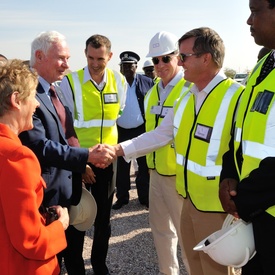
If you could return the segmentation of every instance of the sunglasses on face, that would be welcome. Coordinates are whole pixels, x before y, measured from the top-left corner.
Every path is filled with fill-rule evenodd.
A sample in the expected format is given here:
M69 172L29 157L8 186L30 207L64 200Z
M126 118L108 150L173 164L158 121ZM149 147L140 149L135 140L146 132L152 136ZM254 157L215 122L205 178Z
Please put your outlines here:
M161 59L163 63L167 63L166 64L170 62L172 58L172 56L168 55L164 56L163 56L159 58L157 57L153 57L152 60L153 64L155 65L159 64L160 60Z
M187 54L183 53L179 53L178 56L182 63L183 62L184 62L187 56L188 57L193 56L197 56L201 54L199 53L185 53Z

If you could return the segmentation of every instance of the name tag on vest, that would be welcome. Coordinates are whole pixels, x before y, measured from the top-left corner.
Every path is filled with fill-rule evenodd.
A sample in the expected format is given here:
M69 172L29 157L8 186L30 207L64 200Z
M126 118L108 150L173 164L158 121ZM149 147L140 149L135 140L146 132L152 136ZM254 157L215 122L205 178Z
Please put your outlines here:
M199 139L205 141L209 143L210 141L211 136L213 128L205 125L199 124L197 124L195 133L194 137Z
M150 112L152 114L158 115L163 118L164 118L172 107L168 107L162 106L156 105L158 106L152 106Z
M116 93L113 93L109 94L104 94L104 103L106 104L117 103L118 101L118 95Z

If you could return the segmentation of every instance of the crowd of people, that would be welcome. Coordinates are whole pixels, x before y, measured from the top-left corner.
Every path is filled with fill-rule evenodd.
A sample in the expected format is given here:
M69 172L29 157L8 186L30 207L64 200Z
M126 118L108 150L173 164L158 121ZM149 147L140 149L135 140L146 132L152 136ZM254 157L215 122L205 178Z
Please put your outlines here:
M192 249L204 238L221 228L228 213L252 224L257 254L242 267L242 275L274 274L273 253L275 221L275 187L274 183L275 137L274 56L275 41L273 28L275 20L275 0L249 0L250 15L247 21L256 44L264 46L256 64L244 86L225 76L222 68L226 52L222 37L213 29L206 27L195 28L185 33L179 38L170 32L158 31L149 42L148 60L143 65L144 76L136 73L140 56L135 52L125 51L120 54L120 73L107 67L112 55L111 42L105 35L95 34L86 39L84 54L88 63L82 69L66 74L69 67L70 50L65 37L57 31L46 31L39 34L31 43L31 54L29 63L16 59L10 60L0 54L0 180L0 270L4 275L27 274L60 274L60 267L63 261L69 275L85 275L85 267L82 254L86 227L91 221L80 226L71 220L70 211L81 204L84 189L96 202L93 243L90 260L95 275L107 275L112 273L106 262L111 231L111 209L119 209L129 203L130 175L130 162L136 160L138 167L136 182L139 202L149 210L149 221L158 258L159 274L179 275L177 245L181 248L182 260L189 275L233 275L235 269L215 263L206 253ZM115 193L118 200L113 204Z

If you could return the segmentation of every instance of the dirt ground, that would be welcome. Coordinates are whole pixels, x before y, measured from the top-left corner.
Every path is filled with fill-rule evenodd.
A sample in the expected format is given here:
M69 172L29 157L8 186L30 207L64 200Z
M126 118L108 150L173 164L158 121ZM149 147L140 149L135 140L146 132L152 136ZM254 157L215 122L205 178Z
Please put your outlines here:
M107 261L107 265L109 268L110 274L119 275L158 275L158 267L156 251L154 246L151 229L150 228L148 218L148 210L138 202L136 188L134 181L134 170L132 167L132 183L130 193L130 200L129 204L124 206L118 210L112 210L111 217L112 235L110 239ZM93 227L90 230L86 232L83 255L85 263L86 275L94 274L90 263L90 257L93 235ZM180 275L187 275L187 273L181 259L180 249L178 250L180 269ZM63 266L61 275L67 275L65 268ZM241 271L236 269L236 275L241 275ZM113 201L117 201L115 197Z
M157 257L149 224L148 217L148 211L145 206L142 205L138 202L136 188L134 181L134 168L131 169L132 179L132 183L130 193L130 199L129 204L118 210L112 210L111 217L112 235L110 239L107 260L107 265L110 271L110 274L121 275L131 274L132 275L153 275L158 274L158 270ZM92 268L90 262L90 257L93 235L93 227L90 230L86 232L83 255L85 263L86 273L88 275L93 274ZM179 256L181 275L187 275L185 268L181 260L180 251L179 252ZM68 275L63 266L61 275ZM115 197L113 201L117 201Z

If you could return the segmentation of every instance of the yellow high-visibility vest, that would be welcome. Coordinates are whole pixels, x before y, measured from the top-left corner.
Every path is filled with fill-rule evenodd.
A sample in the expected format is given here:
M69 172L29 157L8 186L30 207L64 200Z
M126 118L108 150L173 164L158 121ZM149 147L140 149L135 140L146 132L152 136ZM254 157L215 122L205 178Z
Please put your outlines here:
M237 102L244 87L230 79L225 79L218 84L207 96L200 109L197 115L195 112L195 96L190 92L181 98L177 103L175 108L174 125L174 131L176 154L176 188L179 194L185 197L189 196L192 202L197 209L202 211L219 212L224 212L219 199L218 194L220 174L222 165L222 156L229 149L228 145L231 137L230 133L234 114Z
M249 79L244 93L241 99L236 120L236 124L234 136L234 144L235 156L241 142L242 144L242 156L243 158L241 171L238 170L239 175L241 180L249 176L249 175L254 169L258 168L261 161L267 157L275 157L275 141L274 137L275 117L275 89L274 85L275 73L275 69L269 73L268 77L256 85L256 80L260 73L263 64L266 58L264 58L261 62L257 64ZM275 217L275 205L265 211ZM238 168L236 157L235 159L237 169Z
M81 146L87 148L95 145L99 143L116 144L118 136L117 132L116 121L121 110L120 103L120 99L125 92L124 87L125 82L123 76L119 73L109 69L106 69L107 77L107 82L103 90L99 91L92 81L83 82L84 76L84 69L74 72L68 75L68 79L71 85L74 94L75 102L74 125Z
M156 128L161 122L169 109L173 108L175 101L180 97L182 93L186 92L190 88L191 84L182 78L174 87L169 94L162 106L159 106L158 105L159 100L158 89L158 84L154 85L152 89L146 94L144 102L145 108L146 130L147 132L152 130ZM153 152L146 155L147 164L150 169L155 169L159 174L167 176L172 176L176 174L176 168L175 155L174 144L169 144ZM158 106L158 113L152 111L152 106Z

